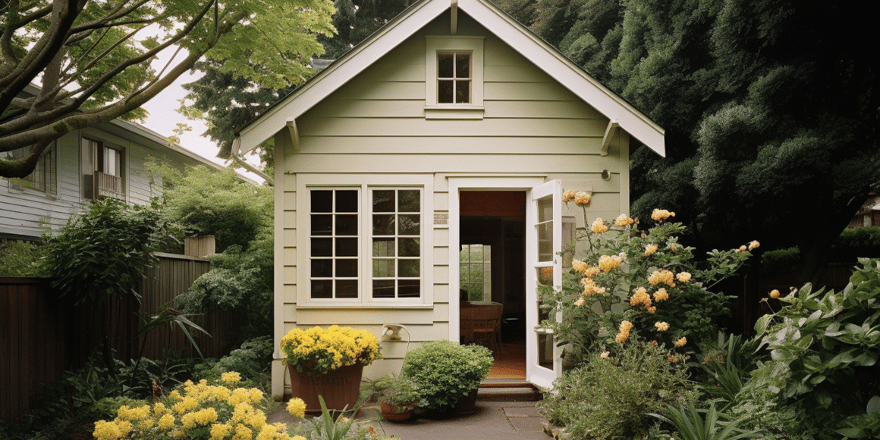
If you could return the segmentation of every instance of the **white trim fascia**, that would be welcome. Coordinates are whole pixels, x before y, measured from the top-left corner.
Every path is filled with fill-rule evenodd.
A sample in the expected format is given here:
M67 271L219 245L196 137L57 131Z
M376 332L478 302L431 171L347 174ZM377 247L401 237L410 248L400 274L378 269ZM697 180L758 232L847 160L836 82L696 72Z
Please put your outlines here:
M294 120L363 71L447 10L449 6L448 0L431 0L413 6L411 10L405 12L349 52L272 108L265 114L241 130L240 135L242 141L241 152L245 153L251 151L286 125L288 120Z
M622 128L661 156L665 156L665 131L642 113L594 79L552 47L512 19L496 7L483 0L459 0L459 8L507 44L572 92L605 116L618 122Z
M611 119L609 121L604 134L600 151L600 156L608 156L608 149L612 139L612 136L616 130L619 126L619 123L615 120Z

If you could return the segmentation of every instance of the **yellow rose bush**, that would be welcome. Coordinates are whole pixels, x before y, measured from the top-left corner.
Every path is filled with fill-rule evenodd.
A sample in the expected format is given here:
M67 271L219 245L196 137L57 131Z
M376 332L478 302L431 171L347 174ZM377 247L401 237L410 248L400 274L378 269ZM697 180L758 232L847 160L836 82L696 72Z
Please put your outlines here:
M282 339L280 346L285 358L286 363L299 372L311 375L318 375L343 367L360 363L366 367L381 356L378 340L373 334L367 331L333 325L326 329L315 327L308 329L294 329L287 333Z
M137 439L169 439L176 438L218 440L305 440L298 436L290 437L284 424L268 424L263 410L266 406L263 392L255 388L233 388L240 380L237 372L224 373L219 385L209 385L205 379L197 384L187 380L180 389L172 392L169 397L151 405L147 404L133 408L126 406L119 407L116 419L96 421L93 436L98 440Z
M730 298L710 290L719 282L735 273L759 245L756 241L745 244L743 248L708 252L708 258L701 262L694 261L694 248L681 245L678 238L686 231L682 224L674 222L675 214L659 208L652 213L653 226L644 230L639 230L639 220L622 214L611 223L590 215L589 206L574 203L583 209L583 227L578 227L576 249L586 253L576 255L571 268L565 271L562 289L558 290L548 285L539 287L547 311L558 304L562 311L561 319L557 321L555 312L541 325L553 329L559 341L567 347L568 353L576 362L593 351L603 351L628 342L631 332L646 341L656 341L668 347L682 351L691 350L693 345L680 344L684 340L700 340L717 334L719 319L729 314Z

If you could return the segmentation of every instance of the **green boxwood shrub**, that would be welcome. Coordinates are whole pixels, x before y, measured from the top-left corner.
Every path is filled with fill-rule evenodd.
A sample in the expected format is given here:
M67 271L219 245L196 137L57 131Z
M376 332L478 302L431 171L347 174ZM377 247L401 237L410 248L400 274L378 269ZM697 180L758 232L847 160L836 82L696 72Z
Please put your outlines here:
M487 348L479 345L461 345L445 340L424 343L421 347L407 353L402 368L402 376L411 378L418 384L420 397L419 407L441 411L453 408L460 397L479 387L481 381L488 375L493 363L493 358Z

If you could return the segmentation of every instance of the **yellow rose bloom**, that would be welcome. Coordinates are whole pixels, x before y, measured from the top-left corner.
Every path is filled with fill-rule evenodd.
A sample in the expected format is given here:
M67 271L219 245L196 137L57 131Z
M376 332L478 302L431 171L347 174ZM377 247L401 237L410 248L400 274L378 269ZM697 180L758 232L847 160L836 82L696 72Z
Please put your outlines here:
M613 269L618 267L622 263L622 259L618 256L601 255L599 259L599 263L598 265L600 270L606 272L606 273Z
M579 297L574 303L575 306L579 307L583 306L583 305L585 301L583 297Z
M676 278L677 280L683 283L688 283L692 276L690 273L686 272L682 272L678 274L677 273Z
M596 220L592 223L591 227L591 231L594 233L600 234L608 231L608 227L601 218L596 218Z
M675 213L667 210L653 209L651 216L652 220L659 222L675 216Z
M654 254L657 251L658 247L656 244L648 244L647 246L646 244L644 255L646 256L650 256Z
M640 304L647 308L651 306L651 300L649 295L644 287L638 287L634 292L630 299L630 305L634 307Z
M562 202L566 203L575 200L576 192L577 191L572 190L568 190L563 192L562 197Z
M673 276L673 272L666 270L658 270L660 271L655 271L649 276L648 280L651 285L657 285L655 284L665 283L671 287L675 287Z
M625 214L620 214L615 220L615 225L621 227L630 225L634 223L634 220Z
M769 297L775 299L779 298L780 294L780 293L777 289L773 289L769 294Z
M618 344L622 344L623 343L628 339L629 333L618 333L620 334L616 335L615 340Z
M659 288L653 295L654 301L659 302L667 300L669 297L668 293L665 288Z
M681 347L687 344L687 340L686 337L682 337L674 342L674 346L677 347Z
M753 241L749 243L748 250L751 251L760 246L760 243L757 241Z
M600 273L600 269L597 267L589 267L585 270L584 275L587 277L592 278L594 277Z
M659 332L663 332L668 331L669 327L668 323L664 322L657 322L656 321L655 326Z
M589 204L591 200L591 193L581 191L576 193L574 200L576 205L581 207L585 206Z
M586 273L587 270L589 266L584 262L576 259L572 261L572 269L582 274Z

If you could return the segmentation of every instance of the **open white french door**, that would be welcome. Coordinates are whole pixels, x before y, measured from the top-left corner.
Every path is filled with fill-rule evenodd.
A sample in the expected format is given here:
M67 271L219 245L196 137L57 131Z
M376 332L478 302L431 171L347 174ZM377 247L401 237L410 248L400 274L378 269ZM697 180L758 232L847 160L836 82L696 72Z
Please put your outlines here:
M557 290L562 286L562 257L558 254L562 249L562 189L560 180L554 180L532 188L527 206L526 218L526 376L528 381L540 387L551 388L554 380L561 375L561 348L556 346L553 334L548 330L540 329L540 322L548 317L547 312L541 310L538 294L538 284L552 284Z

